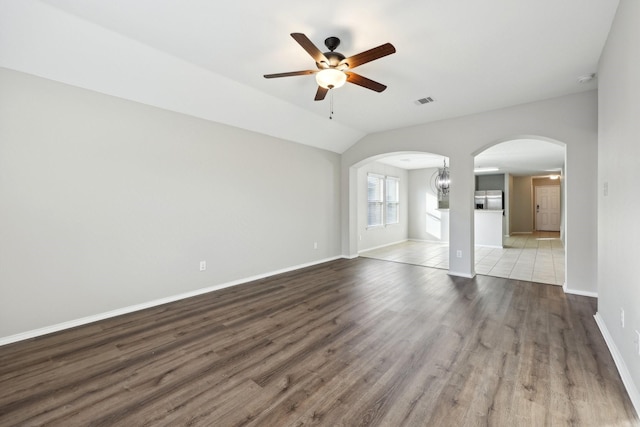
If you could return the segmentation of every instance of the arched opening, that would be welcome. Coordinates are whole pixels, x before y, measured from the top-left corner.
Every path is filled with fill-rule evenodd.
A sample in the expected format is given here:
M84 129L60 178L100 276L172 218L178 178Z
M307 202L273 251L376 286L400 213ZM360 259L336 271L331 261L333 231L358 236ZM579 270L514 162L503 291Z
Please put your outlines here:
M443 181L436 182L438 176L448 172L450 164L448 157L438 154L423 152L398 152L370 157L359 162L353 166L354 192L355 203L353 213L357 234L356 245L358 255L366 257L415 264L444 269L449 269L449 199L448 188L443 187Z
M475 196L480 201L485 193L502 193L502 232L501 245L487 237L488 223L487 218L495 217L495 212L490 212L480 203L475 211L475 272L479 274L558 285L564 285L566 278L565 236L566 218L566 145L558 141L540 137L519 137L497 142L475 153L474 160Z
M346 246L351 248L349 254L353 257L364 251L381 247L400 241L422 241L443 243L439 255L443 255L439 263L431 262L430 267L447 268L453 276L473 277L476 273L488 275L486 249L475 244L476 230L475 224L474 193L477 175L473 170L487 166L482 160L499 158L505 170L510 172L501 178L504 186L505 222L500 237L508 239L512 232L513 222L512 210L515 205L509 201L515 193L512 188L512 181L522 174L513 170L519 168L529 171L529 185L533 191L532 181L558 174L561 187L561 246L554 249L562 250L568 247L565 243L565 231L567 214L566 191L567 168L566 163L567 149L565 143L541 136L518 135L493 141L470 153L452 153L446 156L422 151L409 151L378 153L347 166L348 176L349 198L344 200L348 207L348 233L344 233ZM452 187L451 194L454 198L451 211L440 217L441 225L445 220L447 224L440 236L427 230L428 211L427 202L415 201L415 191L402 197L409 201L410 209L422 209L421 213L409 212L406 231L395 239L371 239L373 231L368 230L363 221L366 204L363 200L366 189L366 180L363 176L363 167L374 162L385 164L385 159L408 160L410 155L430 155L435 157L434 171L438 162L446 158L447 165L451 167ZM554 280L537 280L533 275L519 279L566 285L566 266L558 266L554 271ZM544 153L546 147L555 147L560 156L555 162L545 163L543 169L536 157L537 152ZM529 151L517 146L524 139L535 145ZM430 181L426 173L414 171L409 174L415 178L421 173L423 182ZM425 265L427 264L414 258L408 262ZM509 270L509 274L521 272L514 266ZM420 235L416 230L420 230L425 233ZM422 214L424 220L418 220ZM511 147L516 149L506 150Z

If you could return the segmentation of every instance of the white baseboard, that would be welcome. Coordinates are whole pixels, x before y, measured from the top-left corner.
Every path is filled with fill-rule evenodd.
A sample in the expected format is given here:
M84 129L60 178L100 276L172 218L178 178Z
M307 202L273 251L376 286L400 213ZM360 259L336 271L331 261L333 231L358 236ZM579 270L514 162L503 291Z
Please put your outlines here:
M422 239L410 238L407 240L411 241L427 243L442 244L447 244L450 242L447 240L425 239Z
M191 291L134 305L121 308L53 325L17 334L4 337L0 337L0 346L9 344L79 326L114 317L173 302L218 290L238 285L276 275L308 267L343 258L342 256L337 256L290 267L262 274Z
M358 255L360 253L378 249L394 245L401 243L407 242L409 240L407 239L403 239L401 240L374 247L361 250L358 251Z
M454 276L467 278L471 278L475 277L476 273L472 274L457 272L449 270L447 275Z
M518 235L529 234L533 234L533 232L529 231L531 232L511 232L511 235Z
M612 356L627 392L638 416L640 416L640 393L630 374L625 362L616 346L614 341L609 332L604 321L598 312L593 316L600 330Z
M567 287L566 282L562 285L564 291L566 294L570 294L584 296L596 298L598 298L598 293L596 292L583 291L579 290L574 290Z

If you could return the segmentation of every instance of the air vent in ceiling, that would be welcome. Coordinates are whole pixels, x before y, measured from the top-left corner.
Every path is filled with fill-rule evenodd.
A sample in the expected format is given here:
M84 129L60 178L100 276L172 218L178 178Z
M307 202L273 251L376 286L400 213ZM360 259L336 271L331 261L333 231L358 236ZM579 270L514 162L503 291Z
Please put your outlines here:
M417 105L422 105L435 102L435 101L436 100L431 97L426 97L424 98L418 99L416 102Z

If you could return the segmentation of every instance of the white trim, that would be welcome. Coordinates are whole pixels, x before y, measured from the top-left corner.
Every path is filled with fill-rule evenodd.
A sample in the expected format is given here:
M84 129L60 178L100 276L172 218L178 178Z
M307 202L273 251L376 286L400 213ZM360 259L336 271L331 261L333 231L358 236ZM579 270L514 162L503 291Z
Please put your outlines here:
M403 239L398 241L374 247L361 250L358 251L358 254L365 252L382 248L398 244L403 243L408 241L408 239Z
M630 373L612 337L609 332L603 319L598 312L593 316L600 330L610 352L620 375L627 392L634 407L637 415L640 415L640 393L637 387L634 383Z
M343 258L342 256L336 256L274 271L228 282L175 295L121 308L53 325L4 337L0 337L0 346L9 344L75 327L118 316L169 303L215 291L280 274L308 267Z
M472 274L457 272L449 270L447 275L454 276L468 278L473 278L477 275L474 273Z
M490 245L474 244L474 247L491 248L500 249L504 249L504 246L494 245Z
M422 242L427 243L441 244L445 244L448 245L449 243L449 241L445 241L432 239L423 239L409 238L408 241Z
M576 295L589 297L598 298L598 294L597 292L593 292L577 290L569 289L567 286L566 282L561 286L563 287L563 291L567 294L571 294Z
M533 234L533 232L529 231L531 232L511 232L511 235L529 234Z

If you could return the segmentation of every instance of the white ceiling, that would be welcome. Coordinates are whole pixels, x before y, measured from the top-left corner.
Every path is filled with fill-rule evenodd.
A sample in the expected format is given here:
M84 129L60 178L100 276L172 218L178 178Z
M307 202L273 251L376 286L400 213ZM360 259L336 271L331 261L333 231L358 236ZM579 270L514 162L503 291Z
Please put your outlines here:
M495 145L484 151L475 157L474 168L498 168L497 172L480 172L476 174L507 173L514 175L556 175L564 168L565 158L565 146L558 144L540 140L520 139Z
M509 173L513 175L526 176L538 176L558 174L564 168L565 154L565 146L543 140L519 139L504 142L491 147L476 156L474 160L474 167L478 169L484 168L496 170L476 171L476 175L497 174ZM442 167L445 159L447 166L451 165L449 159L440 155L423 153L406 153L387 156L378 160L379 162L407 170Z
M409 170L431 168L442 167L445 161L448 167L449 165L449 159L441 155L426 153L405 153L403 154L397 154L389 155L376 160L379 162L399 168Z
M618 0L453 0L378 0L374 2L324 0L320 2L285 0L252 0L225 2L206 0L0 0L0 65L62 82L341 153L367 134L594 89L598 81L579 85L577 77L594 72L618 4ZM313 75L266 80L262 74L311 69L316 66L310 56L288 35L293 32L303 32L324 52L324 38L335 35L343 41L337 51L349 56L390 41L398 52L356 68L358 73L389 86L381 94L350 84L334 91L334 120L329 120L329 100L313 102L316 86ZM415 100L429 96L437 99L433 104L417 105Z

